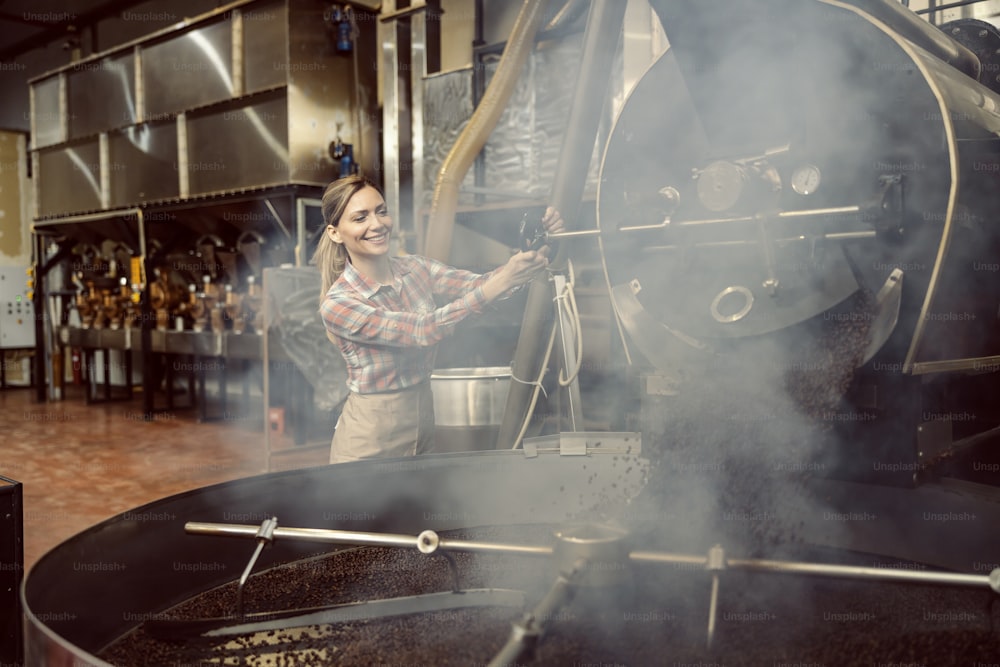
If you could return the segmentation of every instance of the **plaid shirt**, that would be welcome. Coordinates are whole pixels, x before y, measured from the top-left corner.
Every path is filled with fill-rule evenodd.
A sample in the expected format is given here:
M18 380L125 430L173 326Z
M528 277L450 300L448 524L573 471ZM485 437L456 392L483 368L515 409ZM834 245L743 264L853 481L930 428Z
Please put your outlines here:
M430 258L411 255L390 258L394 281L392 286L381 285L365 278L350 263L328 292L319 310L327 331L335 337L348 369L347 385L351 391L363 394L399 390L428 380L433 369L437 344L454 331L457 324L472 314L481 314L486 304L481 286L489 276L453 268ZM436 306L435 296L450 302L440 308Z

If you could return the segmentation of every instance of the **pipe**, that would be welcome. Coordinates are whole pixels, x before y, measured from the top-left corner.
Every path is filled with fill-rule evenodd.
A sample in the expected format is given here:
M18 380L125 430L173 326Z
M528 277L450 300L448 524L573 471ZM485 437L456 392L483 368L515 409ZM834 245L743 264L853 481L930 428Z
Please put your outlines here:
M722 567L733 570L779 574L784 574L892 582L988 588L1000 594L1000 569L995 569L988 575L978 575L964 573L880 568L876 567L758 559L725 559ZM674 553L636 550L629 554L630 562L698 566L710 569L708 557Z
M569 108L568 126L564 137L550 201L561 213L571 231L577 219L603 108L608 92L616 49L623 24L626 3L619 0L593 0L588 16L581 52L581 63L575 92ZM512 375L522 381L511 382L496 445L497 449L508 449L515 445L514 441L527 417L527 412L534 386L531 382L539 376L540 367L553 322L551 289L545 277L538 277L530 285L524 316L512 366ZM566 244L562 243L550 265L557 269L566 263Z
M936 6L933 2L929 7L913 12L919 15L926 14L933 14L939 11L943 11L951 9L958 8L981 3L988 0L962 0L938 6Z
M981 73L981 64L977 56L969 49L947 35L939 29L921 18L895 0L845 0L846 3L854 6L876 19L885 23L902 37L922 48L974 79L978 81Z
M480 103L440 167L433 195L423 253L432 258L447 262L451 254L453 228L460 186L476 156L482 149L504 110L533 47L535 36L542 21L546 0L524 0L495 74Z
M414 535L291 527L277 527L270 533L274 539L303 541L330 544L343 544L421 549L421 535ZM553 547L475 541L454 539L439 539L434 549L444 552L455 551L482 553L498 553L539 556L552 556ZM252 525L198 522L185 523L186 534L212 536L257 538L261 527Z
M574 22L582 12L585 4L583 0L566 0L562 7L556 12L551 20L544 28L545 32L562 28Z
M521 665L525 659L532 660L535 648L543 632L545 625L560 609L571 601L575 594L575 581L586 566L586 562L580 562L568 573L560 573L553 585L532 611L528 613L518 622L513 623L510 637L501 649L488 664L488 667L503 667L511 665Z

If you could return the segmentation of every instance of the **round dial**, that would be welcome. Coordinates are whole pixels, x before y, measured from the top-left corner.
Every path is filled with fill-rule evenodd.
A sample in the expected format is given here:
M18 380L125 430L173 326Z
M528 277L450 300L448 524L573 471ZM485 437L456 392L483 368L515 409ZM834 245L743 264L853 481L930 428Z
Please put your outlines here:
M820 171L815 165L809 164L802 164L794 169L791 175L791 186L794 191L801 195L812 195L818 188L821 181L821 175Z

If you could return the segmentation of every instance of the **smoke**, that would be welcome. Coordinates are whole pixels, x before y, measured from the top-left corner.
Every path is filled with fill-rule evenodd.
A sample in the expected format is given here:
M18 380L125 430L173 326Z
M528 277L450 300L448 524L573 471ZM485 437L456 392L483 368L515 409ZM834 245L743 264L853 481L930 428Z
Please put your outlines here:
M650 482L622 519L659 549L701 554L718 542L731 556L773 556L794 551L819 534L829 544L851 544L857 520L814 492L816 477L904 481L916 466L912 385L898 379L939 243L950 179L941 110L914 61L891 37L850 9L822 3L654 3L672 47L640 80L615 125L602 165L598 216L610 288L626 286L642 309L621 318L627 350L644 375L637 379L644 456L651 458ZM880 315L874 296L895 268L904 271L906 290L897 328L873 361L886 371L873 373L863 354ZM780 213L853 207L853 213L782 217ZM899 177L905 188L900 209L886 177ZM610 390L593 402L622 405ZM620 229L664 223L665 228L635 232ZM859 234L852 241L832 240L828 234ZM728 16L725 36L718 33L720 14ZM701 343L700 348L680 342L684 335ZM906 226L906 235L893 236L896 226ZM679 196L662 196L671 187Z

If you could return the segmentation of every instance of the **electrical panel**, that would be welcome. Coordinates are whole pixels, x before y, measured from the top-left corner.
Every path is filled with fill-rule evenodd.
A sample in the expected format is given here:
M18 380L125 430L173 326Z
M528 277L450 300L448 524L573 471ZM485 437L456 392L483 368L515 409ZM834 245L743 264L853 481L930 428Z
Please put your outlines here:
M0 267L0 349L17 349L32 348L36 346L35 327L35 314L32 302L28 294L28 267Z

